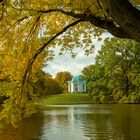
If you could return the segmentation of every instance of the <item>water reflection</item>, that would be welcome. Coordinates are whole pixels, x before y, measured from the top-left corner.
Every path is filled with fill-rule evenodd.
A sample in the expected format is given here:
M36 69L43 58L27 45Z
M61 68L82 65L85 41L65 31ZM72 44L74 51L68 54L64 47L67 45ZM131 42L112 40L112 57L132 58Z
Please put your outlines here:
M8 127L3 130L0 130L0 140L39 140L41 137L43 132L42 128L43 122L44 117L42 112L39 112L39 114L34 114L31 118L24 120L19 124L19 128L15 129L11 128L13 127Z
M59 110L54 110L47 112L45 112L45 116L46 115L50 114L52 118L51 117L52 120L48 122L52 125L48 125L48 123L44 123L44 128L45 132L42 137L43 140L46 137L51 140L60 139L72 140L76 139L83 140L89 139L87 140L111 139L125 140L132 139L140 139L139 129L140 127L139 119L140 115L138 112L140 106L138 105L88 105L80 106L66 106L65 105L65 109ZM64 106L56 106L59 108L64 107Z
M48 110L44 111L40 111L38 114L34 115L31 119L25 120L21 123L19 129L15 130L9 128L4 130L0 132L0 140L132 140L140 140L140 120L139 122L140 114L139 109L140 105L70 105L68 106L50 106Z

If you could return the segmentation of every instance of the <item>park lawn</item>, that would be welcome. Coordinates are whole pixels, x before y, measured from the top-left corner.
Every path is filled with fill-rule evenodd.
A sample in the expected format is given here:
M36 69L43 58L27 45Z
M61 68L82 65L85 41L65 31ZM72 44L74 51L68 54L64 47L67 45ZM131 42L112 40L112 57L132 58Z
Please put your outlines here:
M92 101L90 97L89 98L88 94L82 93L83 94L77 93L73 93L75 94L61 94L53 95L46 97L42 99L41 98L40 104L43 105L64 105L79 104L88 104L92 103Z

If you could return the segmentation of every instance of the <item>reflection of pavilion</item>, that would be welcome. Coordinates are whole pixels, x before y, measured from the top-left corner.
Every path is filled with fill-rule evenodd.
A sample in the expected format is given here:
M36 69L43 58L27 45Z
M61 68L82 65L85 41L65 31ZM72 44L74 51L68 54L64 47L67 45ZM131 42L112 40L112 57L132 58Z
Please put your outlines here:
M73 105L74 106L69 107L68 110L68 120L70 123L71 128L73 128L74 130L74 128L79 126L79 128L82 123L83 125L86 120L86 115L87 114L83 113L83 108Z
M84 134L83 127L82 129L81 124L83 124L83 121L86 119L85 116L82 111L82 108L78 107L80 106L73 105L69 105L67 106L57 106L53 109L45 113L46 119L44 123L43 129L44 133L42 136L42 139L47 138L45 139L56 140L63 140L61 139L68 140L75 140L77 139L82 140L86 140L86 137L82 134ZM49 117L49 121L48 119Z
M73 93L82 92L86 92L86 81L81 78L83 77L79 76L74 76L71 81L68 81L68 92Z

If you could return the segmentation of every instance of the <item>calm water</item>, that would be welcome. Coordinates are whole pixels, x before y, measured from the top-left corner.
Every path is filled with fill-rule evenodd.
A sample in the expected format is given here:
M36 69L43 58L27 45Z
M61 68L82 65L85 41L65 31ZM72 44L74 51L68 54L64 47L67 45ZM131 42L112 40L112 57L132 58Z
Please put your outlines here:
M8 128L4 130L0 130L0 140L140 140L140 105L70 105L68 106L53 106L49 107L49 110L41 111L30 119L23 121L18 129L14 129Z

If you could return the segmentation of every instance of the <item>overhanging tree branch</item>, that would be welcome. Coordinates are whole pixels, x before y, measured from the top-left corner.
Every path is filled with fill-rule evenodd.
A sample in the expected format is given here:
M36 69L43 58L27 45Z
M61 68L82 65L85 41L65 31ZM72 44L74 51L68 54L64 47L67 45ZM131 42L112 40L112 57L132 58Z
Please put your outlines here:
M24 9L25 11L29 11L36 12L40 14L56 13L58 12L59 13L66 14L64 15L70 16L74 18L79 19L84 18L86 22L87 21L89 22L96 27L98 27L106 30L116 37L122 38L135 39L129 35L121 26L117 26L113 19L111 20L106 18L106 14L104 19L100 17L98 17L92 14L90 10L88 9L82 13L76 13L71 11L67 11L62 9L50 9L46 10L30 9ZM102 9L104 10L104 6ZM20 10L19 8L18 10ZM101 7L101 4L100 5Z
M27 67L23 78L22 85L24 85L28 77L28 75L30 71L32 68L32 66L34 62L40 53L54 40L60 35L67 31L69 28L74 26L81 22L84 22L86 20L84 19L78 19L80 20L75 20L77 21L73 22L65 27L59 32L55 35L47 42L39 49L38 50L34 55L29 61Z
M52 13L58 12L78 19L85 18L86 21L88 21L95 26L107 30L113 35L117 37L123 38L127 38L134 39L140 42L140 10L139 10L131 4L129 0L98 0L100 8L101 6L103 10L103 12L105 12L106 17L110 17L110 19L107 18L103 19L94 15L93 14L88 7L86 11L85 10L81 13L77 13L72 11L67 11L62 8L64 8L66 7L60 8L44 10L32 9L28 9L27 7L23 9L20 9L16 7L14 7L14 9L29 12L34 12L43 14ZM98 23L100 24L95 24ZM111 18L111 22L110 20Z
M48 10L34 10L37 12L44 14L56 12L60 12L61 13L72 17L78 19L76 18L80 19L78 18L83 18L84 20L89 22L96 27L98 27L104 29L108 31L113 35L117 37L123 38L127 38L132 39L126 32L122 30L122 28L118 26L111 20L103 19L99 17L97 17L92 14L91 13L90 11L80 14L75 13L63 10L64 9L50 9Z

